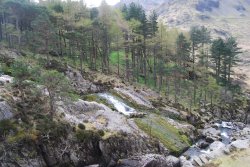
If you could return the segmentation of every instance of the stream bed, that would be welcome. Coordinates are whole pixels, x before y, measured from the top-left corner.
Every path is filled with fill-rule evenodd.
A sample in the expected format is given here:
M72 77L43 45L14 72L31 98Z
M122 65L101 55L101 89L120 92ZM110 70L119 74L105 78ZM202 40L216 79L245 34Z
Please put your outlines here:
M232 142L232 137L234 133L236 133L239 129L238 127L231 122L222 122L220 123L215 123L212 128L208 128L210 133L218 136L218 140L209 143L205 138L203 140L203 138L199 140L194 144L185 152L183 154L189 161L200 166L207 163L210 159L216 158L216 156L220 156L220 155L225 153L225 151L233 141Z

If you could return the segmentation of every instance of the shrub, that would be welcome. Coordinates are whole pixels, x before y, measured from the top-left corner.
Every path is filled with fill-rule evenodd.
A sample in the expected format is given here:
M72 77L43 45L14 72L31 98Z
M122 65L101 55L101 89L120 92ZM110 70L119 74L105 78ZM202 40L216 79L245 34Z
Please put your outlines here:
M12 121L8 120L4 120L0 121L0 135L3 135L10 132L11 131L12 131L16 132L17 130L16 126Z
M100 136L97 132L89 130L78 130L76 133L76 137L78 141L82 142L86 142L94 140L99 140L100 138Z
M97 132L102 138L105 134L106 133L102 130L98 130Z
M85 130L85 125L80 123L78 125L79 130L80 129Z

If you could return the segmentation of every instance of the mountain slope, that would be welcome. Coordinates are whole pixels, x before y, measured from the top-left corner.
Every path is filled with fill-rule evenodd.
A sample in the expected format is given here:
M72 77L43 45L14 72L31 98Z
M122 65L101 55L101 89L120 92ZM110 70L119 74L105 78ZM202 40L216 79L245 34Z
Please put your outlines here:
M176 27L187 30L192 26L197 25L203 25L211 29L212 34L218 36L225 36L232 35L237 37L243 47L250 50L249 45L250 42L246 39L250 37L250 33L248 30L250 23L250 0L195 0L193 1L187 0L127 0L122 0L120 4L128 4L132 2L139 3L149 12L153 10L157 11L160 20L161 20L167 25L171 27Z

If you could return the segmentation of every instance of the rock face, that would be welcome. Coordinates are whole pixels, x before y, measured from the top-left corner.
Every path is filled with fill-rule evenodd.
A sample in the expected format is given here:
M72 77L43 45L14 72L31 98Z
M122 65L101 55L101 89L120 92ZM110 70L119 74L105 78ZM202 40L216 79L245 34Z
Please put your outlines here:
M167 158L162 155L152 154L147 154L147 155L136 157L131 157L133 158L119 160L117 166L115 167L175 167L179 166L180 162L179 159L171 156L172 157L167 157Z
M129 89L121 88L114 88L115 91L121 96L125 99L126 99L135 104L142 107L147 108L153 108L153 106L149 100L140 94L131 89L127 88Z
M81 73L80 72L69 67L68 66L68 71L66 71L66 74L69 79L71 82L73 86L76 90L78 92L81 94L92 93L100 92L101 91L105 89L100 86L98 86L88 80L84 79Z
M63 119L69 122L73 125L80 124L78 123L88 122L88 125L97 129L110 131L115 133L116 132L122 132L134 134L144 134L140 130L134 123L133 121L127 120L127 118L123 115L115 111L113 111L108 107L103 104L100 104L96 102L90 102L81 100L77 100L79 101L67 105L62 102L58 102L57 105L57 111L58 115L64 115Z
M50 139L50 142L47 142L46 139L41 139L35 143L33 142L25 143L20 142L16 148L8 152L6 156L1 154L0 157L0 164L6 164L3 166L14 166L17 164L21 166L27 167L32 165L37 167L52 166L86 166L95 164L99 164L101 166L107 166L112 163L115 167L118 161L120 163L119 159L124 159L128 157L139 155L154 154L161 154L161 156L150 156L143 158L144 162L148 164L156 164L156 167L159 162L165 163L166 159L167 158L163 158L164 152L159 152L157 145L151 144L148 142L141 140L133 135L112 137L106 140L94 138L80 142L76 140L70 135L66 138L61 138L59 137ZM10 155L16 159L9 158ZM174 159L173 164L176 163ZM171 162L167 161L167 163L173 163ZM6 144L5 147L9 147ZM0 152L2 151L0 148Z
M5 101L1 101L3 102L0 102L0 122L2 120L9 119L13 117L13 112L12 114L11 108Z

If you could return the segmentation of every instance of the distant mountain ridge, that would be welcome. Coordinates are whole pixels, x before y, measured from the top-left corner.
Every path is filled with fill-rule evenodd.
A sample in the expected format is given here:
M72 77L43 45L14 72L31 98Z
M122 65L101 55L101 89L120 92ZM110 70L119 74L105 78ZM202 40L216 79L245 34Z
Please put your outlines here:
M159 16L159 20L161 20L170 27L175 27L187 30L192 26L197 25L203 25L209 28L214 36L219 36L226 37L230 35L237 37L240 42L241 46L246 49L250 50L250 40L249 42L250 34L249 28L250 22L250 0L121 0L120 5L124 4L128 4L132 2L138 3L142 5L144 9L148 12L155 10Z

